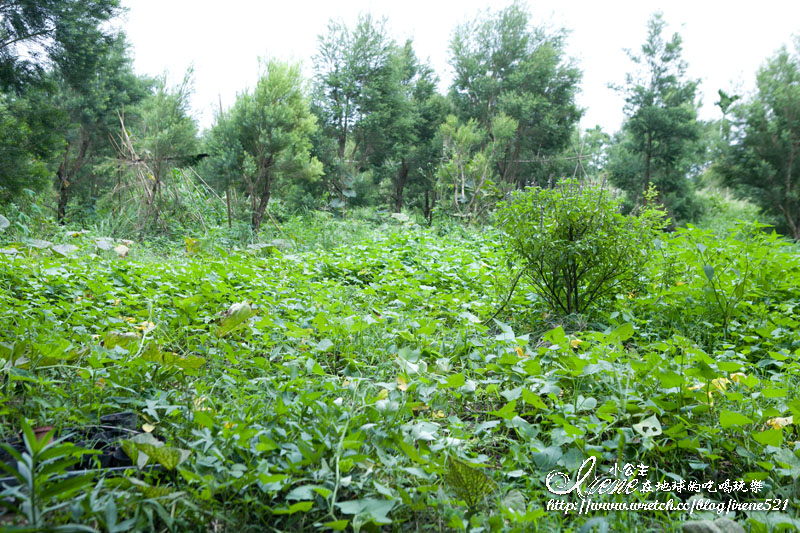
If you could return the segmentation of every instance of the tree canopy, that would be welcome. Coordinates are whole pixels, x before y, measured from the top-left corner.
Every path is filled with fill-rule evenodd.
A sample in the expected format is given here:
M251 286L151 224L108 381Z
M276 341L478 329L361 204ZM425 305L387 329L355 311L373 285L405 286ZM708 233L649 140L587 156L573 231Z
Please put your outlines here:
M693 188L689 179L692 165L700 161L701 146L698 142L701 132L697 119L697 81L686 78L686 63L682 58L682 38L675 32L668 41L663 34L666 24L661 13L655 13L648 22L648 35L638 54L629 53L629 57L640 68L627 76L625 85L617 88L625 97L625 112L627 117L610 153L608 169L612 182L627 192L633 205L641 202L650 183L654 184L659 193L659 201L665 205L673 219L683 220L690 219L696 211Z
M730 146L720 170L724 180L755 200L766 211L780 218L788 232L796 239L800 239L800 37L796 37L793 50L784 46L761 67L757 74L757 91L751 98L734 108L734 129Z

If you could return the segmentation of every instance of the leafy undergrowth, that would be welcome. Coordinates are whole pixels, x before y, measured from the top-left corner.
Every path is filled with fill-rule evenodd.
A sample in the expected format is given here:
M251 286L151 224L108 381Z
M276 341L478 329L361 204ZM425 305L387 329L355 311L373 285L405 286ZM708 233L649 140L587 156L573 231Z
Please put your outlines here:
M597 457L598 477L614 466L642 465L657 492L590 496L596 502L684 502L701 495L717 502L777 500L776 510L741 511L727 515L752 532L792 529L798 525L798 370L800 366L800 266L794 248L755 229L739 226L725 240L691 227L658 241L638 292L622 295L604 313L557 322L524 286L520 287L497 319L486 322L504 299L510 280L501 236L492 230L443 232L404 224L362 233L371 237L308 251L270 246L232 252L187 241L183 255L164 260L121 256L86 233L72 239L72 249L37 243L6 243L0 261L1 438L28 444L8 453L2 524L44 528L72 523L108 531L425 530L680 530L681 521L718 518L717 511L570 512L547 510L553 495L545 479L552 470L574 477L587 457ZM86 455L74 434L102 425L117 413L135 413L135 426L119 445L133 463L128 469L102 468L96 451ZM691 492L689 482L720 484L740 479L750 491ZM30 427L54 426L52 434L38 440ZM560 500L580 502L574 492Z

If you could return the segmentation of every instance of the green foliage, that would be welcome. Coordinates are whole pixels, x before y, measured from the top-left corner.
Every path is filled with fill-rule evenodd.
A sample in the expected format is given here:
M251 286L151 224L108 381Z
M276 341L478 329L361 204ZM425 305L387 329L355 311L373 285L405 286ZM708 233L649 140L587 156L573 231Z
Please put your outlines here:
M5 444L0 445L14 460L11 465L0 461L0 469L6 473L10 474L18 485L14 488L6 485L0 494L3 498L2 505L6 510L16 513L19 518L24 518L24 530L36 530L51 529L50 515L69 505L71 497L89 487L94 477L93 472L76 475L66 471L79 462L81 457L92 452L65 441L66 437L53 440L55 430L52 429L44 435L36 435L30 425L23 420L21 426L25 450L21 452ZM77 531L92 531L91 527L71 524L62 528Z
M517 122L515 132L499 156L493 162L493 172L504 182L521 189L532 176L547 176L553 169L548 159L559 155L569 144L570 136L582 113L575 100L582 72L564 55L566 31L549 32L543 27L532 27L530 13L522 2L514 2L505 9L485 12L474 20L458 27L450 41L450 63L456 73L449 94L459 119L465 123L474 118L482 129L490 130L496 116L503 114ZM487 138L481 145L489 144Z
M271 60L263 64L264 71L254 91L242 93L230 111L220 113L208 141L211 163L225 177L227 187L234 185L233 176L242 177L241 185L249 198L251 226L256 233L260 230L274 187L284 186L300 180L314 181L322 174L322 168L318 160L310 155L310 137L317 129L315 117L311 114L299 66Z
M505 192L496 170L496 164L512 140L517 128L517 121L501 113L494 117L489 132L482 129L476 120L471 119L465 124L460 124L455 115L450 115L440 129L445 157L438 170L437 192L443 209L452 214L471 220L478 218L492 208Z
M3 2L0 17L0 89L14 88L19 89L42 72L49 59L60 67L93 60L92 54L87 54L83 47L91 42L97 42L108 37L106 23L120 12L120 0L11 0Z
M727 478L762 481L762 491L742 496L745 501L791 498L800 463L792 449L798 430L788 417L798 417L800 318L795 286L800 282L800 263L792 245L754 229L722 238L695 229L660 235L647 250L648 262L635 295L614 300L579 329L555 326L541 316L547 304L517 290L496 322L482 323L499 305L509 281L507 244L498 230L457 225L425 227L365 210L368 221L322 214L287 220L282 229L296 246L224 247L213 238L133 246L125 259L109 248L118 242L87 233L54 233L55 245L20 235L11 212L0 249L0 438L12 441L20 418L58 427L91 426L105 413L136 412L143 430L118 442L136 461L127 473L96 469L87 485L44 503L46 528L71 524L111 530L198 530L217 519L221 527L246 531L314 529L315 522L333 529L493 529L501 531L563 531L606 521L610 530L679 529L679 522L655 511L590 517L547 511L546 473L555 470L574 475L587 456L597 457L599 477L615 464L648 464L650 482L681 479L705 482L716 472ZM768 520L759 514L736 515L740 523L757 530L768 523L797 525L797 511L790 506ZM725 336L711 283L737 300ZM14 487L9 502L19 507L30 492ZM633 493L622 501L650 503L655 494ZM687 494L670 488L657 496L679 498ZM2 521L25 520L14 507ZM70 479L52 476L43 488ZM548 192L567 196L569 187ZM441 464L442 455L460 459Z
M108 174L113 165L108 165L107 160L117 156L110 141L120 129L119 114L140 103L148 93L148 82L134 74L127 43L122 35L92 43L83 43L85 56L92 59L75 64L67 61L57 70L49 74L56 89L51 105L63 113L64 117L54 129L62 140L63 146L57 158L58 163L55 175L55 187L57 194L56 218L61 225L66 222L68 203L73 199L86 210L95 203L100 195L113 188L114 184ZM150 126L154 127L152 116L147 116ZM115 168L113 174L118 174L120 168Z
M783 47L759 69L757 76L757 93L745 103L735 106L733 111L735 127L732 136L732 142L719 171L725 183L736 187L755 201L758 205L781 221L781 228L795 239L800 239L800 197L797 192L800 181L800 103L800 38L797 38L793 52Z
M61 143L58 137L49 125L51 121L62 119L56 111L44 105L45 95L38 91L29 91L25 98L17 98L0 90L0 205L18 199L24 189L41 190L45 188L51 175L52 153L58 149Z
M691 182L687 179L701 160L702 147L699 143L700 128L696 118L698 105L696 95L698 82L686 79L686 64L682 58L682 39L676 32L667 42L662 35L666 23L659 12L648 21L648 36L641 48L641 55L630 54L631 61L640 66L640 72L627 75L626 85L617 89L625 96L625 111L627 118L609 154L608 170L611 182L627 192L631 205L639 205L644 199L644 193L652 182L659 192L658 200L664 205L675 222L694 219L698 213Z
M567 315L584 312L619 294L627 294L638 288L644 266L648 260L652 242L665 223L665 214L651 203L635 215L625 216L619 213L620 201L603 185L592 185L568 180L557 183L551 188L530 188L514 194L511 200L498 211L498 220L515 255L512 264L518 264L537 293L555 313ZM648 191L649 202L654 202L655 190Z
M315 151L324 165L328 189L333 197L332 207L342 207L357 198L356 183L366 178L372 167L380 167L387 159L391 135L400 136L405 143L410 132L407 113L411 109L405 106L398 84L403 77L402 69L405 61L395 56L397 49L386 28L385 20L375 20L370 14L360 15L355 27L349 28L342 22L330 21L327 34L320 36L318 52L314 59L315 70L314 113L319 119L321 134L316 139ZM394 112L404 116L397 129L388 122ZM400 103L405 109L394 109Z

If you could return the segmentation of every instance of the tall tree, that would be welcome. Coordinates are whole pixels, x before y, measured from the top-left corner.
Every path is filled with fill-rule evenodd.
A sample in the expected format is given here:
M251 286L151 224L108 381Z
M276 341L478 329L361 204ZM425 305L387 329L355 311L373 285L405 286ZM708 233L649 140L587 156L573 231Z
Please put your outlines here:
M800 239L800 36L795 39L793 52L783 47L760 68L757 75L757 91L746 103L734 107L734 125L730 148L719 171L725 182L738 188L753 198L764 210L781 218L785 224L785 228L794 239Z
M53 86L39 85L28 89L23 96L0 91L0 204L13 201L23 189L41 190L52 180L53 154L58 152L62 147L63 139L52 126L65 120L63 113L53 107L49 93Z
M81 40L95 41L103 37L111 37L112 33L104 24L120 12L120 0L0 0L0 86L19 88L35 74L43 72L46 58L58 63L81 61L89 56L82 53Z
M327 34L320 36L318 52L314 58L315 86L313 109L319 119L321 130L315 150L324 164L330 191L342 202L356 195L354 187L363 174L384 162L391 144L387 129L389 116L397 112L396 76L395 43L388 35L384 20L377 21L368 14L360 16L354 28L350 29L342 22L330 21Z
M61 101L48 96L58 91L57 76L68 78L71 85L86 84L92 76L98 48L112 43L116 38L113 30L106 23L120 11L119 0L0 0L0 120L2 131L0 139L0 201L6 201L14 197L22 187L41 190L50 180L65 142L62 125L71 121Z
M571 134L582 113L575 100L582 74L564 54L565 31L549 33L542 28L532 27L530 13L522 2L516 1L503 10L486 13L456 29L450 44L450 62L456 73L449 93L459 117L463 122L474 119L488 132L495 117L501 113L515 120L518 125L514 137L496 163L499 178L512 186L521 187L534 176L547 172L549 158L556 156L568 146Z
M393 55L394 75L391 79L392 85L386 92L388 113L382 118L382 129L388 144L383 153L384 160L380 162L379 173L388 176L389 188L388 203L397 213L407 204L409 189L417 196L431 190L433 185L428 180L435 170L441 154L441 147L437 140L437 132L447 113L447 101L435 91L438 79L428 65L419 61L414 52L411 41L407 41L404 46L395 48Z
M322 174L322 165L308 153L311 146L310 137L317 128L315 116L311 112L299 66L271 60L264 65L264 71L254 91L240 94L231 111L219 113L208 146L211 160L215 161L215 167L230 176L237 175L241 177L250 201L252 229L259 231L274 188L283 182L301 179L313 180Z
M146 232L157 224L162 210L171 202L164 189L172 193L176 204L180 203L175 187L168 189L170 184L168 178L172 177L174 182L173 170L193 163L197 158L197 150L199 143L196 120L190 115L189 100L191 92L191 70L188 70L181 83L170 87L165 74L157 79L150 94L127 114L119 116L121 131L117 144L118 154L117 165L125 165L132 180L131 190L139 190L139 195L135 194L137 211L137 227L141 241ZM167 227L166 222L161 225Z
M702 156L702 147L699 142L701 128L697 121L697 81L686 79L686 63L682 58L682 38L675 32L667 42L662 34L666 24L661 13L656 13L648 21L648 35L639 55L629 52L629 57L639 68L638 72L627 74L625 86L617 88L625 97L626 120L610 152L608 168L612 182L626 191L633 203L641 202L650 182L655 185L659 193L659 200L668 210L673 219L688 219L695 215L696 206L693 189L689 177L692 168Z
M460 123L455 115L450 115L440 129L443 145L444 158L438 170L438 187L441 199L450 214L472 220L479 216L504 196L502 188L498 187L497 162L513 139L518 126L516 120L501 113L494 117L490 129L485 131L475 119L471 119L465 124Z
M94 168L101 158L113 156L111 137L119 128L118 113L142 100L147 93L146 81L135 76L124 37L121 33L112 41L98 40L84 51L85 60L81 61L66 61L56 70L51 73L56 87L53 105L63 110L66 118L57 124L56 128L64 138L64 147L59 155L55 183L57 195L57 219L60 224L64 222L67 204L75 192L83 192L84 199L98 196L100 192L100 178Z

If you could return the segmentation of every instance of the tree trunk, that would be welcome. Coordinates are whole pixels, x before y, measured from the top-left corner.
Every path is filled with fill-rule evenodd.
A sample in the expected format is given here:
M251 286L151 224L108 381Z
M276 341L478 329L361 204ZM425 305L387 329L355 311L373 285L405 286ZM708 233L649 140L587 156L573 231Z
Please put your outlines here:
M271 185L272 175L271 171L272 159L271 157L266 161L264 162L260 170L261 180L263 180L263 186L258 199L258 204L255 208L252 214L252 224L253 230L256 234L259 232L263 219L271 194Z
M409 172L409 168L406 161L402 160L395 179L394 208L394 212L401 212L403 205L404 190Z
M648 131L647 136L646 164L645 175L645 180L644 189L646 190L649 185L651 181L651 168L652 146L652 132Z
M230 198L231 191L230 183L226 188L226 199L227 213L228 225L230 229L232 226L231 199Z
M58 187L58 196L57 219L58 224L63 225L65 221L66 208L69 198L69 188L75 176L82 166L83 166L90 142L87 132L81 131L81 144L77 155L71 167L68 164L68 157L71 144L68 142L65 148L64 157L57 171Z

